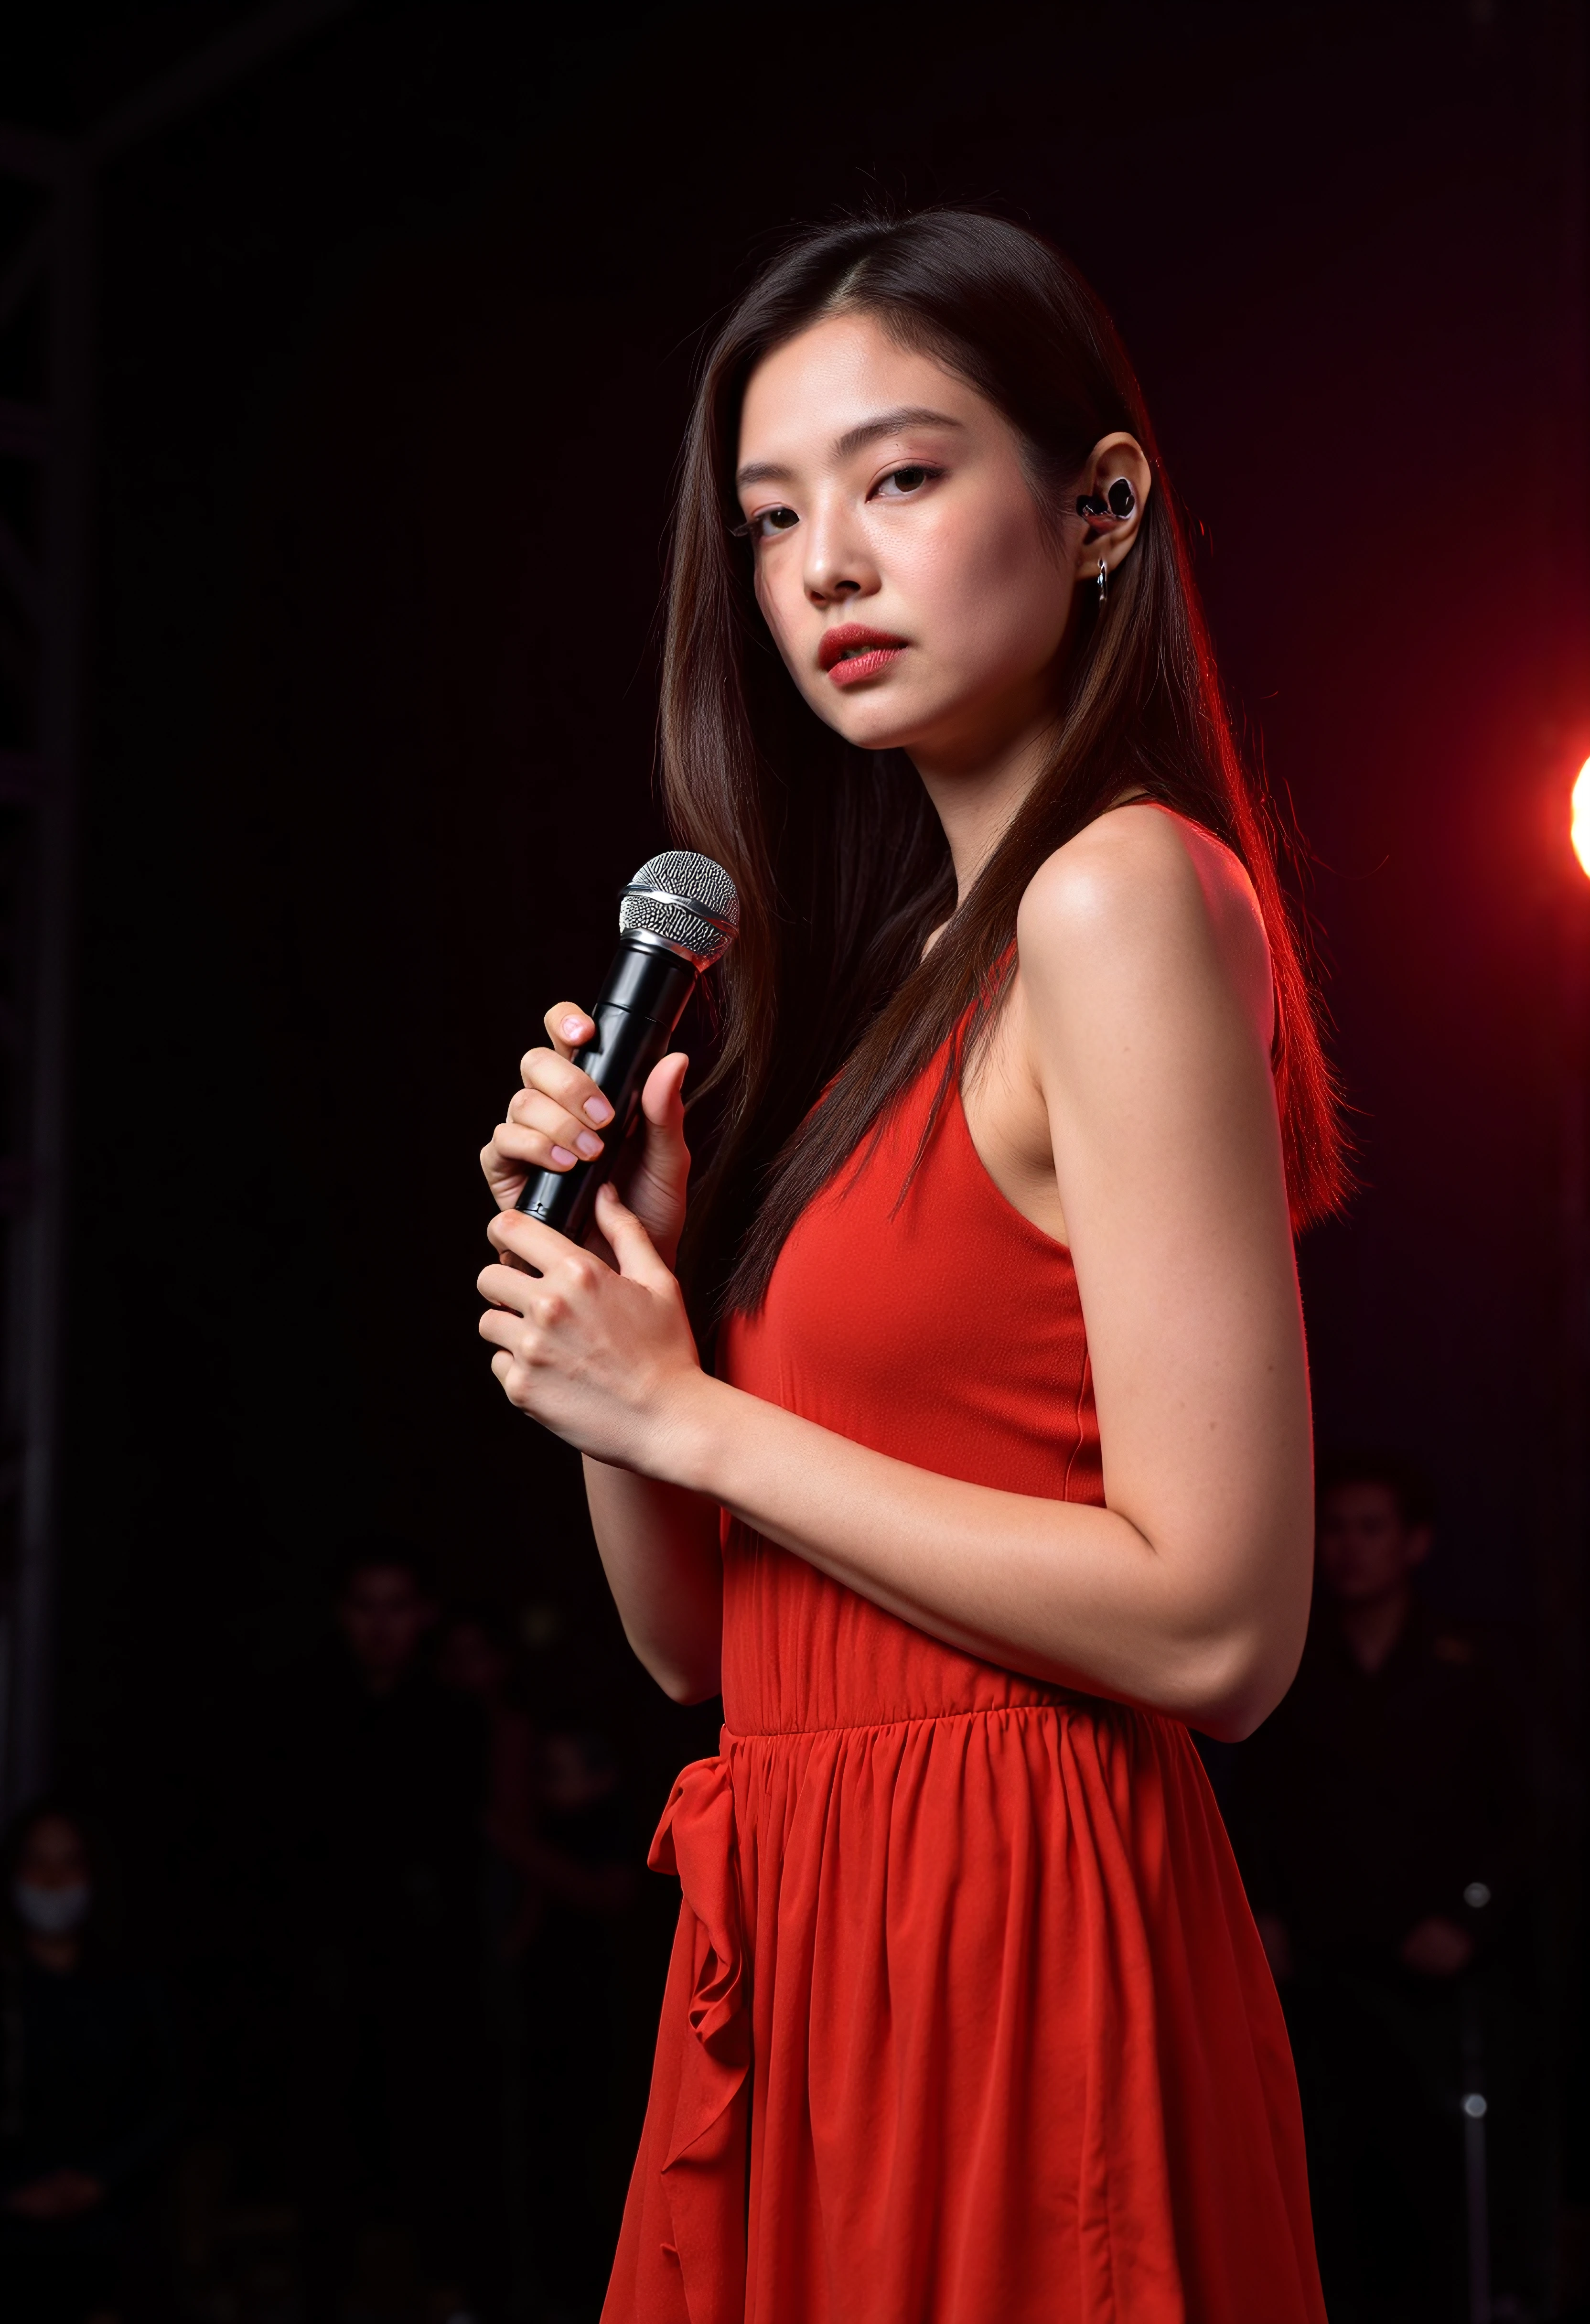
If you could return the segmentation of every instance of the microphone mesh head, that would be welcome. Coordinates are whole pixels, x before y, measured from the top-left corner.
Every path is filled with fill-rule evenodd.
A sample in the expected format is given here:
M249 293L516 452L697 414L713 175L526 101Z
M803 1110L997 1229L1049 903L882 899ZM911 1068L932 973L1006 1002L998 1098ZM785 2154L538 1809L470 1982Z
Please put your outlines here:
M685 950L703 967L712 964L738 935L739 900L731 880L714 861L692 851L668 850L657 854L639 868L620 899L620 932L648 931Z

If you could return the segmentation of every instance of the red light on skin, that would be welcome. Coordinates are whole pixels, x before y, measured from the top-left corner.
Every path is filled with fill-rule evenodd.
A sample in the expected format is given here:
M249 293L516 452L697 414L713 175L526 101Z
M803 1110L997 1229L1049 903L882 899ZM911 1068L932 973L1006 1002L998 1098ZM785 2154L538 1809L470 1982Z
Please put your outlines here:
M1586 759L1576 779L1572 793L1570 836L1574 851L1582 870L1590 879L1590 759Z

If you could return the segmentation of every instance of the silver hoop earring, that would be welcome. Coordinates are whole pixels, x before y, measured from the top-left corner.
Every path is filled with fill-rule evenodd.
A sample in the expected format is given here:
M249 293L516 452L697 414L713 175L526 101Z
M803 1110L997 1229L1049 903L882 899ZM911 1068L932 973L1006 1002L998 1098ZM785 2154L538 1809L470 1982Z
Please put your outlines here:
M1101 555L1098 562L1097 582L1098 597L1097 601L1098 608L1102 610L1106 604L1107 596L1107 569L1106 561Z

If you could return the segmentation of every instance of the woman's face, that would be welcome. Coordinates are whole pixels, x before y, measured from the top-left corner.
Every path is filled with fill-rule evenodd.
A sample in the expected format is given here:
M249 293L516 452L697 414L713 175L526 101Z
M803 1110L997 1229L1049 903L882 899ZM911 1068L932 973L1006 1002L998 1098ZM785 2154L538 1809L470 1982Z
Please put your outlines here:
M900 749L949 769L986 760L1052 716L1059 658L1076 598L1076 545L1086 528L1068 523L1062 544L1039 510L1015 430L997 409L930 355L898 346L872 318L850 314L820 322L767 356L751 375L744 399L737 465L738 493L755 548L757 600L795 683L821 718L864 750Z

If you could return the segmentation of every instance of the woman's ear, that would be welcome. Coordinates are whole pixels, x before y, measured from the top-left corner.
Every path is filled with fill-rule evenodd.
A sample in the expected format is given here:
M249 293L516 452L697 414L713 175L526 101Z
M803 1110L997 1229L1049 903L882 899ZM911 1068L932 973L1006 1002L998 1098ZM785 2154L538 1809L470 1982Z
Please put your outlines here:
M1082 525L1077 554L1077 578L1080 584L1096 580L1100 561L1112 572L1135 540L1153 482L1149 461L1137 439L1123 430L1102 437L1089 456L1075 503L1075 512Z

